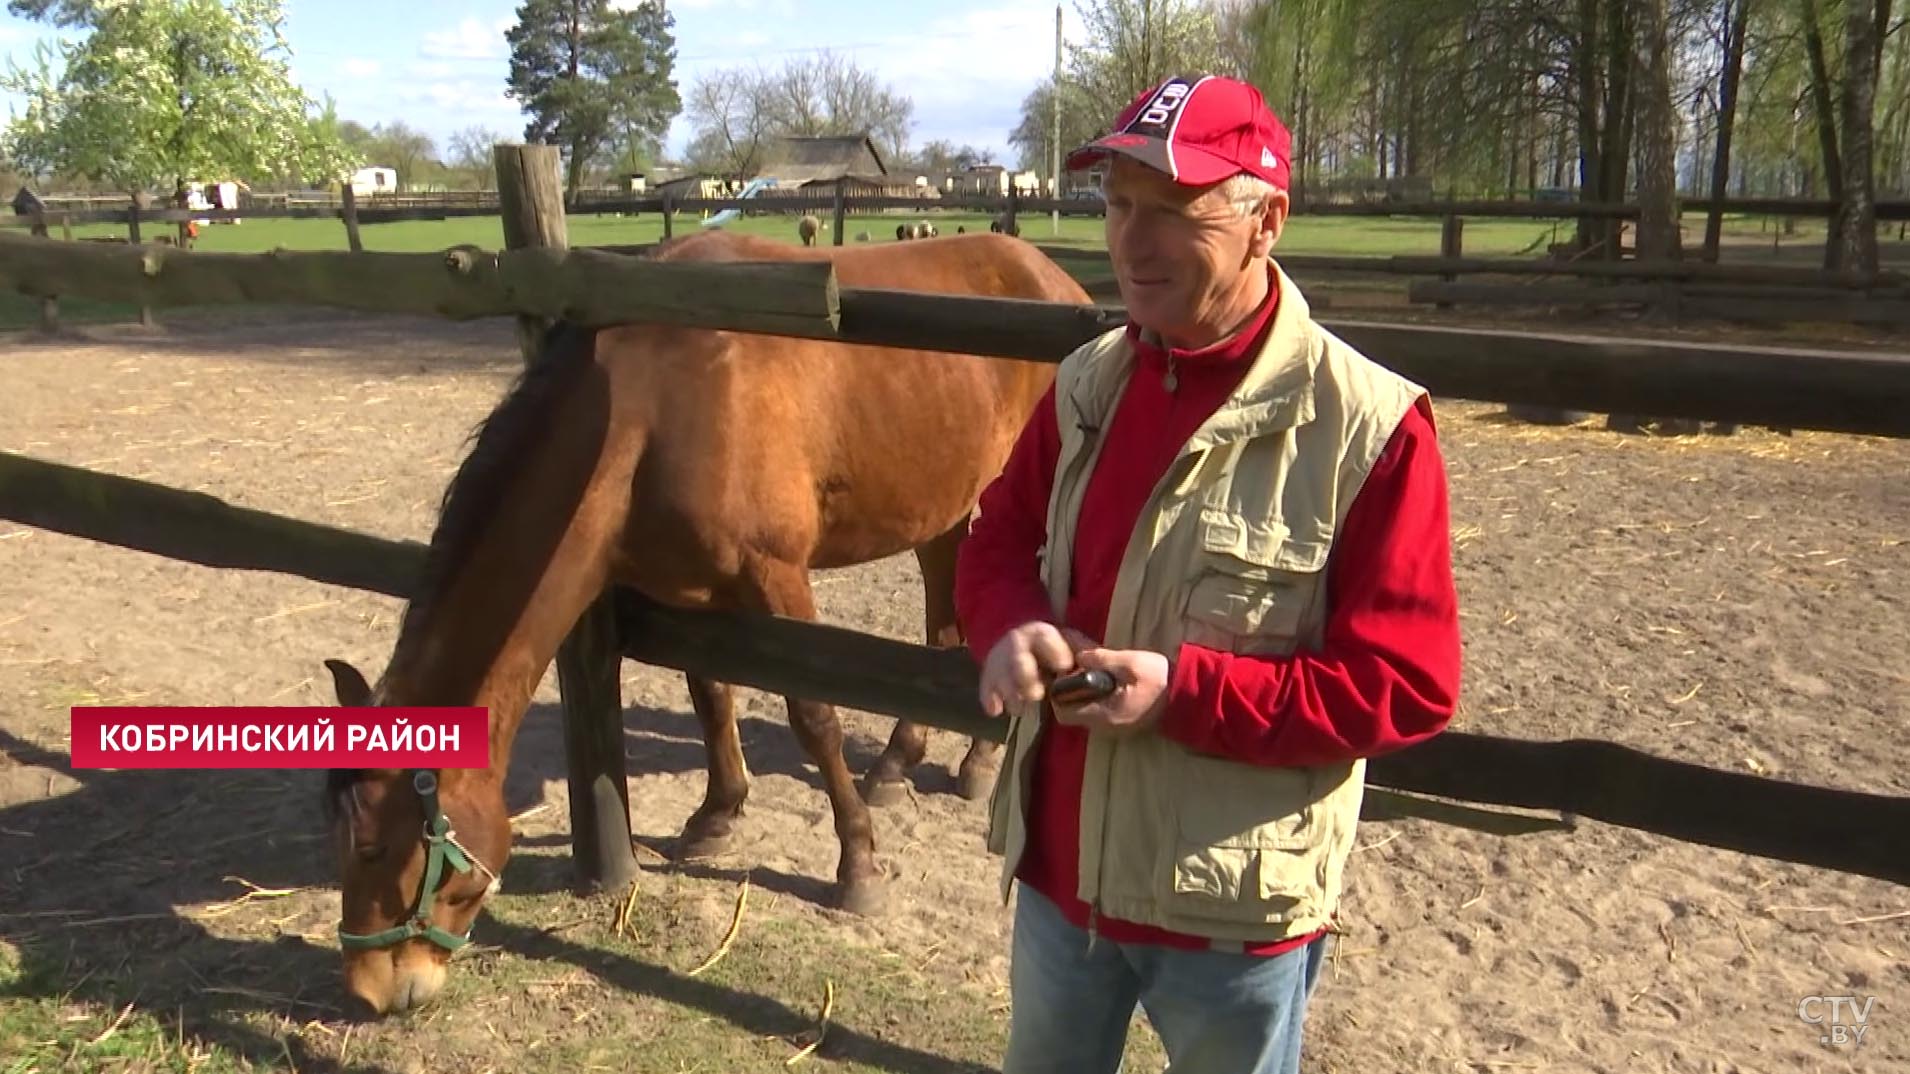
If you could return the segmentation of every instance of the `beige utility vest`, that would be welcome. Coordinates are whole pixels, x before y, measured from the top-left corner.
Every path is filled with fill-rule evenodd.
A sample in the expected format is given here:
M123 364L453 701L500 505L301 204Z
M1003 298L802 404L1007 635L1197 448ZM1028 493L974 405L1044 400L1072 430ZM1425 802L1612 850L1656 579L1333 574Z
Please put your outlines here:
M1238 387L1186 443L1146 502L1119 568L1103 642L1108 647L1175 654L1183 641L1234 653L1277 657L1320 645L1328 611L1325 570L1335 535L1366 475L1423 389L1368 360L1314 322L1297 287L1275 266L1280 299L1267 339ZM1364 761L1309 767L1266 767L1200 754L1152 733L1121 737L1094 733L1088 748L1081 809L1078 895L1103 915L1212 938L1221 949L1313 932L1330 921L1362 804ZM1109 422L1137 360L1123 330L1114 330L1072 353L1058 368L1056 394L1061 443L1040 567L1057 617L1066 610L1077 516ZM1006 901L1026 840L1026 812L1041 706L1024 704L1012 710L1005 761L991 803L989 848L1005 857L1001 891Z

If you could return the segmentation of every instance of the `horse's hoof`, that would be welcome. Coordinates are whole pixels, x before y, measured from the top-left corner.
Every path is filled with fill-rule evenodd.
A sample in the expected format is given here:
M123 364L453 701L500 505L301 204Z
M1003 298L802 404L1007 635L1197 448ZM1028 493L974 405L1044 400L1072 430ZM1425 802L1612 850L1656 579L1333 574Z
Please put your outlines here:
M734 841L733 831L725 829L719 831L697 832L686 830L679 843L675 857L678 862L704 861L719 857L728 852Z
M841 886L838 901L839 909L858 916L871 917L880 915L886 907L887 897L887 885L881 877L867 877L849 881Z
M891 808L902 804L909 799L910 784L904 779L878 780L872 777L864 779L860 790L867 805L874 808Z
M991 794L998 771L998 765L965 765L957 771L957 790L961 797L969 801L977 801L985 799Z

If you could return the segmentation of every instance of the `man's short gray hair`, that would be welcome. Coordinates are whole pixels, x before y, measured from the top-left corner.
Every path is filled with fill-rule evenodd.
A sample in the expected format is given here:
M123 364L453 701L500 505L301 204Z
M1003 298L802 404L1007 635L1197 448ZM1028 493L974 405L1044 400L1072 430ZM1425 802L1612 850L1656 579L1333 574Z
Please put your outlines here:
M1241 172L1221 182L1218 189L1221 200L1233 207L1237 215L1244 218L1264 209L1266 205L1279 190L1277 186L1251 173ZM1112 170L1110 166L1097 169L1095 180L1098 189L1105 199Z
M1232 206L1239 215L1244 217L1262 211L1278 190L1275 185L1250 173L1242 172L1224 180L1219 188L1222 198Z

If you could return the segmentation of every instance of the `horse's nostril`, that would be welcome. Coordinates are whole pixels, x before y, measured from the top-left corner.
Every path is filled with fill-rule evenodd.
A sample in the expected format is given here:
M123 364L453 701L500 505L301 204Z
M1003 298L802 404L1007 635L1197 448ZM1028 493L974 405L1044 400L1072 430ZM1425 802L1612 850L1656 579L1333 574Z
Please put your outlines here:
M363 1023L376 1021L382 1017L383 1012L374 1002L363 996L355 993L348 996L344 1004L344 1013L347 1020Z

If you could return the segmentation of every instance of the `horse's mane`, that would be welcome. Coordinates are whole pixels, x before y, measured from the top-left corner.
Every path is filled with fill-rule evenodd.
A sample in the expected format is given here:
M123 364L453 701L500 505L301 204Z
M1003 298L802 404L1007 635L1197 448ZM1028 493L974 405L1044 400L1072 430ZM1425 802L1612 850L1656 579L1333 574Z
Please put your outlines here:
M419 580L400 620L395 652L404 650L431 610L433 597L443 590L469 542L468 536L497 515L504 485L500 477L526 436L538 432L548 420L548 403L568 370L593 358L595 331L560 320L544 332L537 359L522 372L490 414L477 425L466 442L473 445L445 490ZM328 769L324 800L328 816L335 815L340 795L363 777L363 769Z
M539 431L549 418L548 404L569 369L593 357L595 331L559 320L543 334L538 359L528 365L491 413L477 425L466 442L473 445L446 488L417 587L400 620L397 647L401 650L430 611L433 597L442 590L455 568L470 534L497 516L504 485L500 478L507 465L515 459L526 435Z

